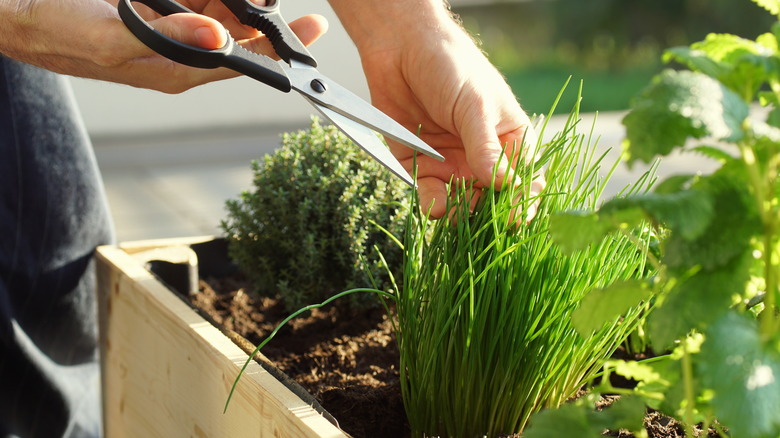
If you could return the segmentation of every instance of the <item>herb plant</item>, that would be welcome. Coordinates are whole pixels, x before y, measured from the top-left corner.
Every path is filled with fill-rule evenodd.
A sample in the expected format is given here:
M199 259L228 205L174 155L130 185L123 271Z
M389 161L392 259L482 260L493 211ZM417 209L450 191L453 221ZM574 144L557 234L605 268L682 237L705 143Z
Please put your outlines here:
M769 32L751 40L727 34L711 34L700 42L666 51L665 60L679 63L688 69L662 71L636 99L624 122L628 134L624 146L628 162L648 161L675 151L693 153L717 161L721 167L709 175L676 175L659 184L652 193L608 201L596 212L559 214L551 219L554 238L569 252L580 251L639 223L650 222L663 237L656 249L646 251L657 275L644 282L624 282L621 288L634 293L613 293L600 296L601 307L589 309L590 326L577 326L583 336L610 316L599 310L632 305L649 292L656 303L647 321L646 332L652 349L666 354L646 362L610 361L593 389L593 396L557 410L543 412L531 419L530 438L559 436L558 425L576 422L583 436L600 436L602 429L624 427L627 421L639 435L645 433L630 412L619 409L594 412L591 403L599 393L622 394L627 403L645 405L683 421L687 437L695 436L695 425L723 437L754 438L780 437L780 320L778 316L780 270L780 23L776 23ZM609 381L610 374L620 374L639 382L634 389L614 388ZM779 18L780 0L753 0ZM764 108L750 111L756 102Z
M519 166L503 191L486 190L472 213L469 209L474 189L453 183L450 217L431 223L417 207L412 208L405 236L403 289L395 296L402 390L405 406L414 437L497 437L522 431L532 413L546 407L555 407L576 394L583 383L589 380L637 324L646 305L634 303L626 308L612 308L613 316L584 337L576 333L571 322L573 311L584 304L585 293L595 288L609 289L617 282L632 282L646 275L645 256L637 245L646 245L650 235L640 230L629 236L606 236L591 246L565 254L549 235L550 214L575 209L593 211L607 180L598 175L604 157L595 154L591 138L577 132L578 113L575 108L564 130L549 143L539 147L539 159L531 166ZM542 194L535 194L530 183L544 165L549 183ZM538 213L533 220L523 225L528 207L538 202ZM644 191L647 175L627 192Z
M264 158L262 162L253 162L253 190L243 192L239 199L227 201L228 216L221 224L228 238L230 256L252 280L257 293L264 296L281 296L287 309L292 310L324 299L339 291L358 286L389 287L389 273L398 273L402 265L402 251L387 234L401 235L408 206L408 190L404 184L332 126L321 126L315 118L309 130L284 134L281 148ZM345 298L353 307L376 306L381 302L369 294L355 294Z

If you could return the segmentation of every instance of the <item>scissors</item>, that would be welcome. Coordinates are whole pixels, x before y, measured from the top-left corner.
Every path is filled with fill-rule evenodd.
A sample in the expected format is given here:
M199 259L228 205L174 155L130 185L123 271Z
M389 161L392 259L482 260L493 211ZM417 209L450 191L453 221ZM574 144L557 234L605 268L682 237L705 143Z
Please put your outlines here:
M120 18L134 35L151 49L173 61L198 68L211 68L226 67L264 83L283 92L297 91L301 95L328 120L376 160L412 187L414 183L405 169L373 131L377 131L389 138L418 152L442 161L444 157L394 120L370 104L322 74L316 69L317 63L280 14L279 8L281 0L273 0L266 6L261 7L244 0L222 0L240 22L261 31L270 41L277 55L282 59L278 62L267 56L246 50L227 34L227 42L223 47L212 50L203 49L185 44L159 33L142 18L133 7L130 0L119 0L118 7ZM163 16L177 13L194 13L189 9L173 0L137 0Z

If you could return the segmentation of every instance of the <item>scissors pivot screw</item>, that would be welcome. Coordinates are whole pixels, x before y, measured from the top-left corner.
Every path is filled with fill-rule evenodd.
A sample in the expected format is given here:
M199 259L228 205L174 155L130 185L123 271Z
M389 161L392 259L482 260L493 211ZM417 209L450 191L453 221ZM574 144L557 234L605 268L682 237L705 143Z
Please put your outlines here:
M313 90L319 93L324 93L327 89L326 85L322 81L318 79L315 79L311 81L310 85Z

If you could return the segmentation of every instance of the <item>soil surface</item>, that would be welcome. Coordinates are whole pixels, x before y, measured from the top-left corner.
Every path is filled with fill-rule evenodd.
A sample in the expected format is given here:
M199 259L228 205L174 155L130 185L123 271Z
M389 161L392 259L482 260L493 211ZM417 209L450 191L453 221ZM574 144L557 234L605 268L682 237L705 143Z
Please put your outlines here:
M336 305L316 309L289 323L262 349L262 354L288 376L297 382L319 402L336 419L343 430L355 438L405 438L411 436L400 392L398 365L398 352L391 321L383 308L356 312ZM258 344L289 314L276 299L255 297L246 279L236 276L222 279L210 278L200 282L200 292L189 297L191 303L228 331L236 332L254 345ZM650 411L644 419L649 438L684 437L683 429L677 421ZM606 437L630 438L634 435L619 431L605 433ZM714 432L709 434L701 433L697 436L718 436Z
M398 365L398 351L391 323L384 308L359 312L341 307L337 304L312 311L288 323L260 352L317 399L324 408L337 419L340 427L353 437L402 438L410 436L400 392ZM191 303L204 311L225 329L236 332L256 346L291 312L286 311L278 300L254 296L247 280L239 277L223 279L209 279L200 282L200 293L190 296Z

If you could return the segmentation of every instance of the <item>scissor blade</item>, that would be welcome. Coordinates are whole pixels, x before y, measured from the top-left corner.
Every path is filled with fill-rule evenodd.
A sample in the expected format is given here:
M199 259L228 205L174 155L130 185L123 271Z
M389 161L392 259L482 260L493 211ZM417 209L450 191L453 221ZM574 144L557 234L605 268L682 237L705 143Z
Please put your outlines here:
M415 187L414 182L402 165L392 154L375 133L365 126L355 122L334 111L311 100L307 99L323 116L337 127L343 132L355 143L363 149L376 160L409 185Z
M444 161L444 157L407 129L369 103L320 73L316 69L308 67L300 68L296 66L286 70L293 88L312 101L331 110L352 121L370 128L416 151L434 158L440 161Z

